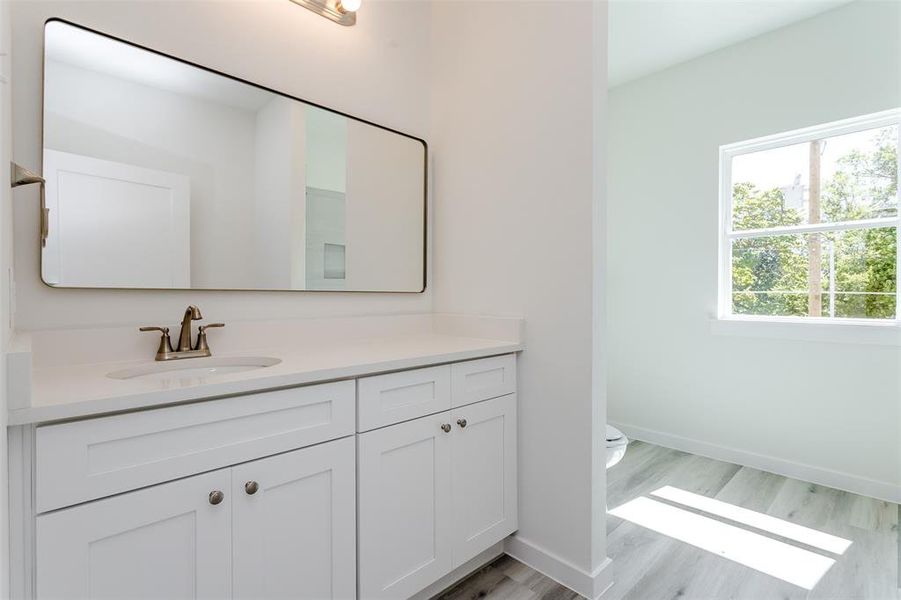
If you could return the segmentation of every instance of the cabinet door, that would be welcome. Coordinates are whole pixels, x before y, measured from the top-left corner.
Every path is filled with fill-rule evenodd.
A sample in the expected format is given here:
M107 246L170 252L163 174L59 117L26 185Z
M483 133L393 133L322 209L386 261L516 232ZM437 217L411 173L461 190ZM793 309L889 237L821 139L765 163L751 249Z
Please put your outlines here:
M392 598L407 598L451 571L450 500L450 413L445 412L358 435L359 590L361 599ZM449 433L442 430L442 425L448 426Z
M451 417L454 429L452 441L453 555L455 568L515 531L517 527L517 513L516 394L496 398L453 410Z
M201 598L218 599L230 597L231 545L230 471L221 470L38 516L36 522L36 595L38 599L165 599L175 600ZM225 495L215 506L214 490Z
M234 504L234 580L234 598L265 600L281 598L320 600L355 598L356 588L354 437L350 437L240 465L232 469L232 493Z

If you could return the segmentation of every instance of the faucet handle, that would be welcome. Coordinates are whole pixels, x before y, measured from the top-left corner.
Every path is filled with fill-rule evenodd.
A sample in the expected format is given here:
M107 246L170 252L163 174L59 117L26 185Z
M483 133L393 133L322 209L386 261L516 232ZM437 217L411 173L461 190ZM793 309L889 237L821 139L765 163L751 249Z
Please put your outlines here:
M156 361L166 360L172 351L168 327L149 326L139 327L139 331L143 332L160 331L162 335L161 336L160 342L155 359Z
M210 351L208 344L206 334L206 329L213 328L224 327L225 323L212 323L205 325L198 326L198 333L197 342L194 350L197 351L206 352L208 356Z
M149 326L143 326L138 329L142 332L159 331L165 335L169 333L169 327Z

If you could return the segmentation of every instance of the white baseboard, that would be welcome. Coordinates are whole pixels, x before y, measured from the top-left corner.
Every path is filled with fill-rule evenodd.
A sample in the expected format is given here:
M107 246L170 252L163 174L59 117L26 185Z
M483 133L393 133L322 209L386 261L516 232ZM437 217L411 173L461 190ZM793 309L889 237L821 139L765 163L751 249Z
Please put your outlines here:
M597 569L589 573L558 556L525 539L518 535L507 538L505 545L506 553L521 562L590 600L597 600L613 584L611 562L608 557Z
M628 437L673 449L754 468L797 479L895 503L901 503L901 487L890 483L870 479L850 474L720 445L622 423L611 423Z

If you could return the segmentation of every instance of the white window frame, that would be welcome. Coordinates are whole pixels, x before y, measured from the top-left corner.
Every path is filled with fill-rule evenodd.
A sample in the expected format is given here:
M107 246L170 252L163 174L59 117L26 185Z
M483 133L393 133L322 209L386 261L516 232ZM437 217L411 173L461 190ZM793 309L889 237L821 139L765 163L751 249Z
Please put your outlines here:
M732 159L737 156L851 133L898 124L898 156L901 161L901 108L900 108L721 146L719 150L719 218L718 275L718 301L717 320L736 321L820 324L843 324L877 326L901 326L901 290L896 290L896 307L894 319L877 319L826 317L806 317L733 314L732 309L732 241L736 239L835 231L879 227L896 227L898 232L896 254L896 281L901 283L901 184L898 185L899 216L855 221L851 222L806 224L755 230L732 231Z

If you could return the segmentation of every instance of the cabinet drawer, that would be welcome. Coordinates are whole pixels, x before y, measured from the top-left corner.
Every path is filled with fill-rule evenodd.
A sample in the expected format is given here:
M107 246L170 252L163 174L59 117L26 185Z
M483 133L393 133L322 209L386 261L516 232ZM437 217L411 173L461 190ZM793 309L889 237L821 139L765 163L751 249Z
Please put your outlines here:
M452 406L456 407L516 392L516 360L514 354L505 355L456 363L452 365Z
M361 432L447 410L451 407L451 365L431 367L362 378L358 380L358 431Z
M352 434L354 430L354 382L344 381L326 384L267 392L42 427L36 429L36 507L38 513L202 472Z

